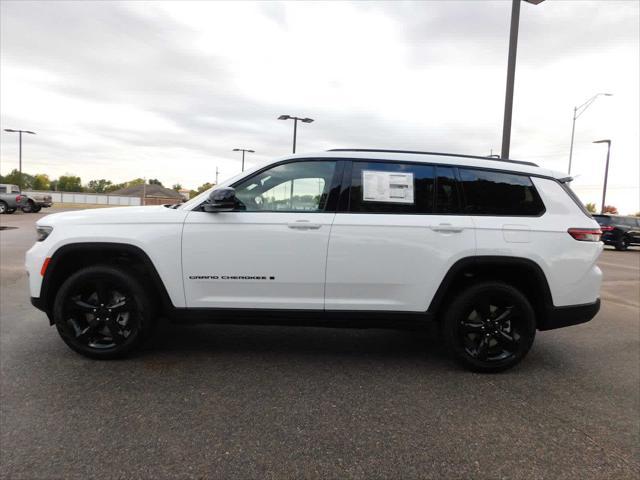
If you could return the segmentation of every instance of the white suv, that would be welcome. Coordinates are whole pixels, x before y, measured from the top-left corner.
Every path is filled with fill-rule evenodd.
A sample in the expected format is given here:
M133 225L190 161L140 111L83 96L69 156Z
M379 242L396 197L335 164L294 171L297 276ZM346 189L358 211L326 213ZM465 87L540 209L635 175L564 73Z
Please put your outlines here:
M198 321L307 325L395 327L420 326L431 320L437 321L450 352L466 366L479 371L501 371L521 361L531 346L536 332L586 322L598 313L601 272L595 263L602 250L599 227L573 195L561 175L530 163L437 153L348 149L285 157L246 172L179 206L130 207L57 213L37 222L38 240L25 256L33 305L44 311L71 349L94 358L110 358L127 353L149 336L158 317L167 317L177 322Z

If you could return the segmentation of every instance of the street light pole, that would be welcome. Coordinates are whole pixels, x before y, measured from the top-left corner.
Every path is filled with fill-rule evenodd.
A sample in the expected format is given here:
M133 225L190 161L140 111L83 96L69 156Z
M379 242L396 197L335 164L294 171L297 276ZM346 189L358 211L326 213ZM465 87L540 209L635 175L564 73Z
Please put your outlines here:
M22 173L22 134L24 133L31 134L35 135L35 132L26 130L9 129L5 129L6 132L15 133L19 133L19 186L20 190L22 191L23 182Z
M570 150L568 170L568 176L571 172L572 160L572 155L574 142L575 126L577 118L580 117L597 98L602 95L605 96L611 96L614 94L608 93L598 93L581 105L574 108L574 112L573 117L571 139Z
M607 185L608 177L609 164L611 144L611 140L607 139L603 140L595 141L592 143L607 143L607 153L605 170L603 190L601 209L601 213L604 213L606 194Z
M245 157L245 152L251 153L255 153L255 151L250 149L246 149L234 148L233 151L241 151L242 153L242 164L241 171L244 171Z
M509 158L511 129L515 73L517 47L519 24L520 8L521 0L512 0L512 4L510 30L508 58L507 79L506 85L502 140L501 158L505 159ZM545 0L524 0L527 2L536 5Z
M314 120L310 118L306 117L305 118L287 115L281 115L277 118L280 120L285 120L294 119L293 146L293 153L295 154L296 150L297 128L297 124L298 120L304 123L312 123Z

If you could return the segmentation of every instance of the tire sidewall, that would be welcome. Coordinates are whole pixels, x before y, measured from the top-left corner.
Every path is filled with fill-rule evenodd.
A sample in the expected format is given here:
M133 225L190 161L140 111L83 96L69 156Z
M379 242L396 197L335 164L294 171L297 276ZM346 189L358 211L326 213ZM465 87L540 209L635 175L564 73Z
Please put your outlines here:
M4 214L7 213L8 207L5 201L0 201L0 214Z
M442 329L445 342L449 351L457 361L467 368L474 371L490 373L503 371L512 367L521 361L528 352L532 345L535 337L536 327L535 313L528 299L517 289L509 285L499 282L484 282L472 286L465 290L450 303L443 319ZM468 314L468 310L475 300L489 294L505 296L516 305L524 327L519 349L516 354L504 360L492 362L481 361L470 356L464 349L459 340L458 328L460 320Z
M70 348L79 353L88 357L98 359L109 359L123 357L141 344L148 336L152 329L152 311L147 293L140 283L137 278L116 267L100 265L84 268L71 275L62 285L56 294L53 307L53 317L57 330L61 337ZM131 295L141 325L131 338L127 338L124 343L115 347L103 350L98 350L76 342L67 333L64 323L64 304L67 297L79 284L98 279L107 279L114 284L123 286Z

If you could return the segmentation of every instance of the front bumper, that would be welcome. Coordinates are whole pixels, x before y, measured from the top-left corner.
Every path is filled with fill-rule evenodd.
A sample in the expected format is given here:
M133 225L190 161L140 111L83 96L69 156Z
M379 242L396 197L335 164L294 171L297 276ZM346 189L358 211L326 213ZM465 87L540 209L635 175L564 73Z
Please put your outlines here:
M594 318L600 310L600 297L595 302L586 304L557 307L553 307L549 308L545 319L538 324L538 329L542 331L565 327L579 324L587 322Z

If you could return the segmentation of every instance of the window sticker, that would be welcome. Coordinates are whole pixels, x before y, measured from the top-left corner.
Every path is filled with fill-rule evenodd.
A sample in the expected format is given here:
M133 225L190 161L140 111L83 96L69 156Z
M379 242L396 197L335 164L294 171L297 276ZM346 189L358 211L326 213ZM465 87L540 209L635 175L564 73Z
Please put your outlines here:
M403 173L379 171L362 170L363 201L414 204L414 178L413 173Z

